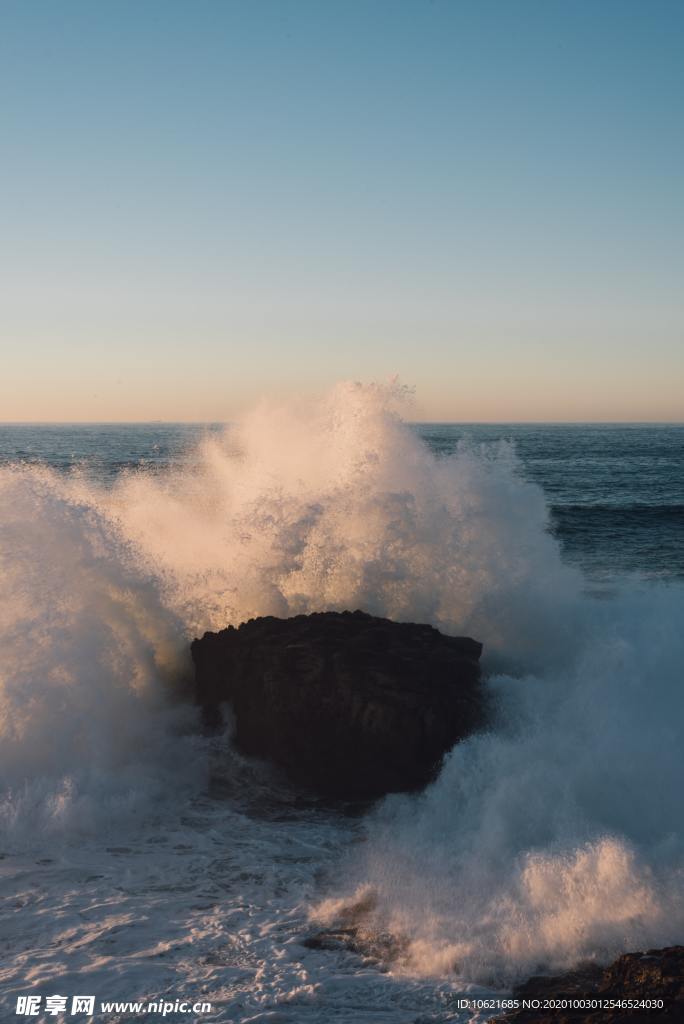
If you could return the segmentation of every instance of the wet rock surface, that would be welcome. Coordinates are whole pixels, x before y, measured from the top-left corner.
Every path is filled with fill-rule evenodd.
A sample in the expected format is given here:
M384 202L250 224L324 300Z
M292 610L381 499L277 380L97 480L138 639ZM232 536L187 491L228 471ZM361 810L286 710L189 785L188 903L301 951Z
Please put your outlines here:
M540 1001L543 1006L533 1009L519 1009L496 1019L503 1024L617 1024L628 1022L684 1021L684 945L625 954L609 966L586 965L566 974L555 977L533 977L514 991L514 998ZM544 1006L545 1002L561 1003L565 1000L586 1000L593 997L603 1004L596 1009L576 1007ZM663 1000L663 1009L646 1005L657 1000Z
M378 904L374 893L368 893L360 899L346 906L338 908L334 921L327 926L303 938L302 945L306 948L314 950L348 952L360 957L366 963L383 972L389 971L393 965L404 957L409 946L408 939L404 936L397 936L390 932L380 931L369 925L370 917Z
M293 781L327 797L367 799L423 786L434 777L444 754L456 743L483 724L486 714L478 661L483 646L473 639L447 636L428 625L398 623L357 611L316 613L285 619L264 617L196 639L191 646L196 676L196 696L209 723L220 724L222 704L229 704L235 716L235 742L243 753L267 759L282 767Z

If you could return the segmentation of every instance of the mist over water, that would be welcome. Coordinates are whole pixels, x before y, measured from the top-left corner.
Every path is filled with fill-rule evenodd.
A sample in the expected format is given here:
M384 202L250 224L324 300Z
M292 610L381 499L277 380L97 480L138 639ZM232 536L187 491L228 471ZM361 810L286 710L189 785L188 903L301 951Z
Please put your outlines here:
M333 921L342 906L372 892L373 903L362 927L407 938L397 973L446 977L455 969L465 980L503 986L538 969L559 967L682 938L682 766L681 749L684 592L681 583L645 583L635 577L612 581L610 596L593 595L580 571L563 561L542 489L526 477L511 444L462 444L438 458L401 419L406 396L401 388L344 384L308 406L264 405L224 432L203 438L191 460L159 471L129 470L104 483L81 470L61 474L43 465L14 464L0 468L0 761L2 826L9 843L34 843L115 828L123 836L162 808L177 814L206 788L212 752L183 696L191 637L257 615L359 608L396 619L429 622L448 633L473 635L486 645L483 663L496 714L490 728L453 749L435 783L419 796L391 796L364 822L365 841L344 854L333 884L307 902L311 920Z

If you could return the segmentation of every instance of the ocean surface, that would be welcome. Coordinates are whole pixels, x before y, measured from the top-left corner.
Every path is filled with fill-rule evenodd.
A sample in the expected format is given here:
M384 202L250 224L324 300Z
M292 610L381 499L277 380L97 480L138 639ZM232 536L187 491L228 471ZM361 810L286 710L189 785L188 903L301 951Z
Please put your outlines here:
M13 1020L18 996L40 995L39 1021L48 1021L45 996L95 995L99 1001L208 1001L207 1014L168 1012L164 1019L297 1024L442 1024L490 1017L458 1006L463 997L504 997L523 977L684 939L682 800L684 617L684 425L501 425L413 424L402 421L401 396L388 389L342 385L309 407L262 406L233 425L0 425L0 1020ZM355 607L474 636L485 644L483 666L495 713L489 730L456 747L425 794L392 798L347 814L294 791L267 766L240 758L227 735L206 737L183 695L189 672L188 641L202 632L259 615ZM352 922L359 930L362 953L333 940L311 949L305 939ZM92 1020L133 1019L120 1010Z

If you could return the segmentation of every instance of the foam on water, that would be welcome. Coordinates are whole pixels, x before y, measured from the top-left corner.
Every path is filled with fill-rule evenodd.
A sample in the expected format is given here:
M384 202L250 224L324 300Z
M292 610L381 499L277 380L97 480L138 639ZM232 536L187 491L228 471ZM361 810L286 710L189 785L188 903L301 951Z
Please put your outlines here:
M611 602L586 602L589 619L578 657L567 666L535 677L496 676L489 683L497 702L497 721L490 732L472 738L452 750L437 781L420 797L392 797L379 808L369 826L369 842L349 866L347 903L372 891L376 907L365 923L368 930L388 930L408 939L404 970L440 974L455 967L463 976L500 986L542 970L569 968L582 959L610 960L622 952L680 941L684 930L681 727L684 715L681 669L684 641L678 625L684 612L682 588L657 588L619 595ZM339 899L318 908L324 920L336 917Z
M452 457L435 458L401 421L401 388L343 384L319 401L293 406L263 405L222 436L204 441L192 466L160 473L128 472L106 487L81 474L59 475L43 467L17 465L0 470L1 808L5 847L17 854L47 842L84 843L94 861L102 829L124 846L161 819L170 835L201 797L215 750L198 732L195 712L180 699L188 670L187 641L198 633L257 615L359 607L398 619L422 621L482 639L497 715L491 729L454 749L436 782L421 796L389 798L361 826L366 842L344 822L308 825L304 842L325 852L293 870L289 896L286 870L272 883L262 882L264 936L271 913L294 922L285 942L298 967L284 973L282 994L298 988L297 971L312 972L291 952L309 916L333 921L341 906L371 891L375 902L363 927L406 937L407 945L393 976L409 987L436 975L504 985L528 972L682 938L681 739L682 587L618 582L609 601L588 595L579 572L562 563L541 490L524 479L511 446L460 447ZM231 803L215 802L186 840L201 860L210 834L229 847L234 835L253 836L230 855L233 873L244 848L265 879L278 842L290 843L292 824L270 822L272 840ZM310 992L302 974L300 996L314 1020L326 984ZM314 878L333 850L338 861L327 886ZM187 953L193 942L191 914L180 928ZM210 976L185 961L184 978ZM227 906L240 906L239 887L231 886ZM215 920L209 931L217 943L221 928Z

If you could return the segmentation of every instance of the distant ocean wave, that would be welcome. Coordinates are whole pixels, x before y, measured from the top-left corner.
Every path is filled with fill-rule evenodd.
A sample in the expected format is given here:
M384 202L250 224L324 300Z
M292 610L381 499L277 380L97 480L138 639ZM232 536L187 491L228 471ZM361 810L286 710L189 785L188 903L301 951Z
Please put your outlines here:
M557 520L564 519L569 528L576 521L593 517L597 519L614 520L615 522L642 523L648 527L652 521L670 521L677 526L684 527L684 504L667 502L662 504L655 501L651 503L636 503L626 504L582 503L555 505L550 506L552 514Z

